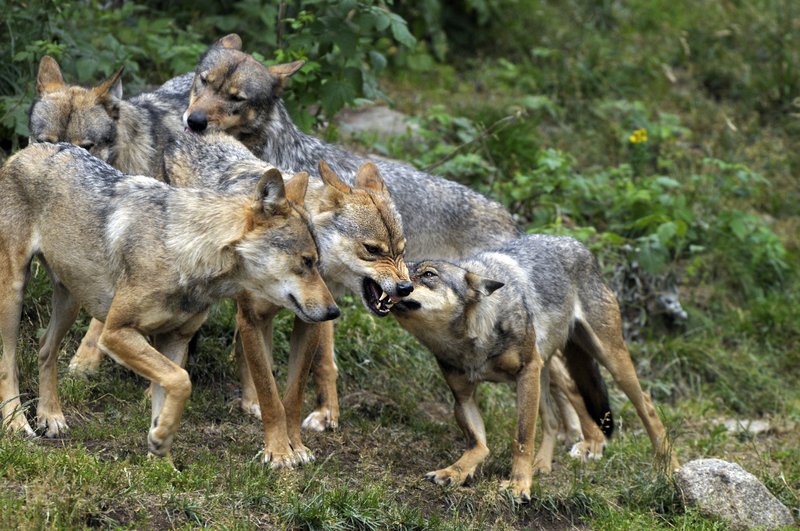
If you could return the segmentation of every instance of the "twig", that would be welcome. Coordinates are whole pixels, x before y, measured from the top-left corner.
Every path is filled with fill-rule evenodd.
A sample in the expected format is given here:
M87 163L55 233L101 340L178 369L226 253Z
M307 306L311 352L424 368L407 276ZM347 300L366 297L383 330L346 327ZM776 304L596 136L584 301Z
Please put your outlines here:
M279 5L278 10L276 24L276 48L281 50L282 38L282 29L283 19L285 18L286 10L287 5L285 1L281 1Z
M467 142L460 145L440 160L422 169L425 172L429 172L450 160L463 151L469 146L477 142L482 140L497 131L523 118L527 118L530 114L528 110L520 110L513 114L500 119L484 130L479 135Z

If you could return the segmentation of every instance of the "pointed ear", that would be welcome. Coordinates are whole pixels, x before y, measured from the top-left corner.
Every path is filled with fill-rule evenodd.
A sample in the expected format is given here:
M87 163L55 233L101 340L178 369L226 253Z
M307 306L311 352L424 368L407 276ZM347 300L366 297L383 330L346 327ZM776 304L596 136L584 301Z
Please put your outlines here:
M122 99L122 89L121 76L124 71L124 66L122 66L110 77L102 83L93 89L94 92L98 98L105 98L107 95L117 99Z
M37 77L36 86L37 95L41 96L59 89L63 88L65 85L61 71L59 66L55 59L46 55L40 61Z
M289 181L285 183L285 192L287 200L300 206L304 206L304 200L308 185L309 175L305 172L299 172L292 177Z
M496 290L504 286L504 283L483 277L471 272L466 272L465 276L465 280L468 286L473 293L476 300L480 300L484 297L488 297Z
M325 184L340 192L347 194L352 192L351 188L340 179L339 177L324 160L320 160L319 165L319 172L322 179Z
M376 165L370 162L365 162L359 169L355 178L355 187L373 191L379 193L387 193L388 191Z
M270 168L261 177L258 182L252 199L252 203L251 207L257 219L262 219L266 216L266 212L269 207L278 204L286 199L286 193L281 172L275 168Z
M294 74L305 64L305 60L299 60L287 63L268 66L267 69L271 74L279 78L281 82Z
M242 42L241 38L238 34L232 33L223 37L215 42L213 46L236 50L242 50Z

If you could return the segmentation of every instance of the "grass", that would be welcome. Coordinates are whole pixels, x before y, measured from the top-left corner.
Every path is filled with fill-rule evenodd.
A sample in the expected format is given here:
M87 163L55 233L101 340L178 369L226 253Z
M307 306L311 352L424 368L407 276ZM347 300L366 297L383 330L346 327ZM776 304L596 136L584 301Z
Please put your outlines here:
M629 346L643 385L655 399L682 462L709 456L736 462L757 476L800 520L800 317L798 313L800 238L798 123L794 103L800 81L795 8L791 2L761 0L743 5L713 2L544 2L499 0L487 22L460 21L475 26L468 40L452 35L449 62L421 69L398 65L382 82L396 107L414 116L420 125L416 134L387 140L367 136L350 140L356 150L381 152L425 167L468 140L478 140L435 172L471 185L509 205L526 230L569 233L585 241L597 254L609 281L636 260L642 282L674 278L689 320L674 328L650 319ZM258 464L262 433L259 423L239 412L236 367L230 358L234 313L231 302L214 308L189 367L194 388L174 446L175 467L145 457L149 404L144 395L146 382L107 360L96 378L69 377L65 367L89 321L83 316L62 346L60 393L71 432L54 441L0 434L0 528L109 527L522 529L725 529L726 525L682 506L669 479L653 463L648 440L630 404L612 384L612 407L620 425L601 462L574 464L560 448L552 475L535 479L532 503L521 506L497 489L509 472L514 418L514 390L500 385L484 385L479 392L491 454L473 483L461 488L442 488L423 481L424 473L455 461L465 444L452 416L452 400L431 355L391 320L376 320L345 296L336 341L342 419L339 432L305 435L317 461L296 471L275 472ZM36 266L24 309L19 366L24 403L35 406L37 341L49 315L47 283ZM275 371L280 382L285 381L290 315L277 319ZM723 428L723 420L768 420L771 429L758 435ZM521 118L486 138L479 133L503 117L518 113ZM641 127L648 130L648 143L632 145L629 136ZM653 293L641 292L637 301L643 308ZM308 389L306 411L312 408L313 390ZM336 139L333 128L320 132Z

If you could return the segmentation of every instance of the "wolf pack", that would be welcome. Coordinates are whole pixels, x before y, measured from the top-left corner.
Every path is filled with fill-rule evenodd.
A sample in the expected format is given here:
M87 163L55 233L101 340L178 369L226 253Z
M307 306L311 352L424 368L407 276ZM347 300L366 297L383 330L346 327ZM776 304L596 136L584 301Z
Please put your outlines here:
M657 460L670 470L678 466L667 433L647 393L643 391L624 340L619 306L588 249L573 238L521 233L508 209L465 186L394 161L363 157L302 132L292 121L280 96L283 87L304 62L265 66L242 50L241 38L231 33L213 44L200 58L195 72L176 77L153 91L126 100L122 94L122 69L90 89L66 83L54 58L41 58L30 116L30 145L11 156L0 171L0 400L4 430L56 438L68 429L58 396L58 347L83 307L93 320L69 366L74 373L92 373L106 356L151 381L152 416L146 442L151 455L168 459L191 388L189 346L216 301L228 298L236 302L236 338L243 410L261 419L264 435L263 462L275 468L291 468L314 460L313 452L303 444L302 431L338 429L339 418L333 320L341 314L334 297L351 292L376 319L391 316L432 352L453 395L455 419L466 437L467 449L455 463L425 475L438 485L460 485L472 478L490 452L475 392L481 381L515 383L517 416L510 475L501 485L519 499L529 500L533 474L550 472L559 438L566 437L573 458L599 459L614 426L600 364L630 399L649 437ZM52 283L52 315L39 345L39 396L32 428L20 395L16 356L23 300L34 257L47 272ZM283 308L295 313L288 355L288 375L282 393L273 376L273 319ZM303 394L310 375L317 393L316 407L303 419ZM537 417L541 417L542 440L535 451Z

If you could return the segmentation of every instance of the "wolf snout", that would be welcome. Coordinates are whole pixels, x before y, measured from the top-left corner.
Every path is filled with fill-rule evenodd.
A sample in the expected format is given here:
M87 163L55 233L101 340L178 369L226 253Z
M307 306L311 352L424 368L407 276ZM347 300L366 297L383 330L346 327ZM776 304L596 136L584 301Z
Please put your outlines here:
M187 125L191 130L196 132L200 132L204 131L207 127L208 123L208 119L206 113L199 111L194 111L190 113L187 119Z
M396 288L397 294L401 297L405 297L412 293L414 289L413 283L410 281L401 281L396 284Z
M338 306L334 304L327 306L325 318L321 319L325 321L332 320L337 318L342 314Z

